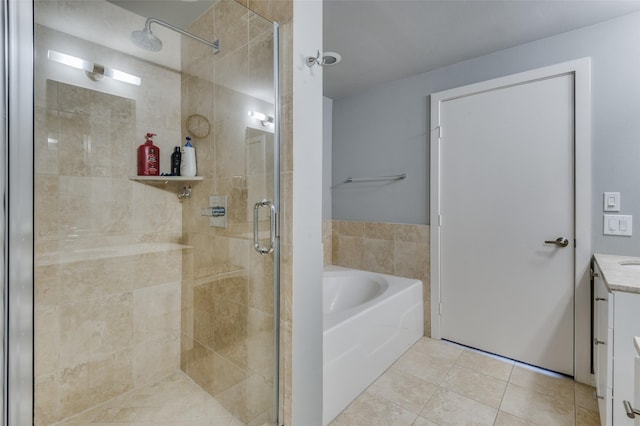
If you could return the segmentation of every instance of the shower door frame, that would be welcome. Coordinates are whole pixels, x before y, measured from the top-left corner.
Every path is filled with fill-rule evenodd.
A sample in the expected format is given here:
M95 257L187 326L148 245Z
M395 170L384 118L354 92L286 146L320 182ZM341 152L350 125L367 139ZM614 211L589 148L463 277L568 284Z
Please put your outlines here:
M4 425L17 425L32 424L33 420L33 219L33 128L34 124L33 75L33 56L34 52L33 37L33 2L20 0L3 0L2 6L3 20L3 82L4 102L3 106L4 170L4 220L5 232L3 240L4 281L3 296L3 421Z
M2 0L0 11L2 23L2 46L3 65L0 87L3 97L0 149L0 161L4 167L0 179L3 194L2 227L3 258L2 305L3 326L2 389L2 426L32 424L34 416L34 319L33 315L34 291L34 272L33 267L34 245L34 78L34 2L21 0ZM274 202L276 209L276 228L274 258L274 396L273 404L275 424L280 424L280 210L280 120L279 25L274 21L274 102L275 106L274 135Z

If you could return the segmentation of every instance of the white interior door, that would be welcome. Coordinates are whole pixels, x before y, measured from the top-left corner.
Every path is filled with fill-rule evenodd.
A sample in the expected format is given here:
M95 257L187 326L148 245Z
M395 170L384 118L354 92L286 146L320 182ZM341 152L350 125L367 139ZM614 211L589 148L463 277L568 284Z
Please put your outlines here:
M440 103L439 183L440 245L440 331L443 338L565 374L574 375L574 74L563 74L548 78L522 82L453 98ZM566 241L566 247L546 241Z

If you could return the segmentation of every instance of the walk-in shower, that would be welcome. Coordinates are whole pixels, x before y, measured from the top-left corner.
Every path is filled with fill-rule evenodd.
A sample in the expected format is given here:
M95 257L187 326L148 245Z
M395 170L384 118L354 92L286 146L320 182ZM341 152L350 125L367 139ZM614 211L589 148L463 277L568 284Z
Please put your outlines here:
M33 58L33 79L27 78L34 95L19 98L34 103L14 129L34 129L32 150L21 157L35 169L14 192L33 201L33 232L33 247L24 246L11 258L27 265L19 271L32 271L33 294L15 292L9 309L25 315L9 349L13 379L8 391L23 416L10 424L54 425L135 423L188 425L201 424L274 425L278 419L279 237L275 233L279 204L278 26L233 0L217 0L184 25L145 16L162 16L163 0L142 2L147 10L135 13L106 0L50 0L33 2L26 23L34 42L18 44L23 58ZM189 136L196 151L197 177L137 177L136 152L146 133L155 133L154 143L160 147L160 171L170 171L170 153ZM85 71L95 72L108 76L107 68L140 77L138 85L114 78L87 78ZM27 352L19 366L17 349L29 348L33 331L33 366ZM225 215L222 225L204 212L214 208ZM9 139L9 147L20 147L31 136ZM256 110L273 119L263 123L247 113ZM144 40L154 53L142 51L130 42ZM72 66L63 59L78 58L92 66ZM190 186L192 198L175 196ZM254 215L256 203L272 206ZM255 241L274 250L254 250Z

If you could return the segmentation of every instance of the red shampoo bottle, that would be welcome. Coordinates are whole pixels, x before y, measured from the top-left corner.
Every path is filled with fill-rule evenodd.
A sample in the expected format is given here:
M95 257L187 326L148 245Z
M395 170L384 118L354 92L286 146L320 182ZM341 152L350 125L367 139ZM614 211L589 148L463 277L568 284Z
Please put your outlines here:
M160 172L160 149L153 144L152 137L156 135L148 132L146 135L146 142L138 147L137 160L138 176L159 176Z

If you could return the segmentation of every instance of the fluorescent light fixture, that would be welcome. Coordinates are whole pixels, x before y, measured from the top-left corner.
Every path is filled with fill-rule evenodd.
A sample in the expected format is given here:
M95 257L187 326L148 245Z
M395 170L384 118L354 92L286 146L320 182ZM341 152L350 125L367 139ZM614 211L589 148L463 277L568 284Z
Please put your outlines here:
M263 113L257 112L258 111L248 110L248 115L260 121L263 126L266 126L274 122L274 118Z
M48 59L74 68L84 70L91 79L95 81L99 81L105 76L123 82L138 86L141 84L141 78L136 76L116 69L103 66L77 57L52 50L48 50Z
M119 81L131 84L138 86L141 84L141 78L136 76L116 69L110 68L105 68L104 75Z

